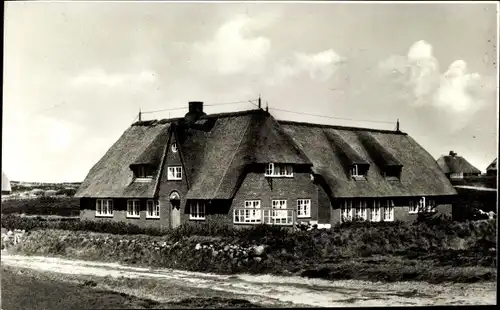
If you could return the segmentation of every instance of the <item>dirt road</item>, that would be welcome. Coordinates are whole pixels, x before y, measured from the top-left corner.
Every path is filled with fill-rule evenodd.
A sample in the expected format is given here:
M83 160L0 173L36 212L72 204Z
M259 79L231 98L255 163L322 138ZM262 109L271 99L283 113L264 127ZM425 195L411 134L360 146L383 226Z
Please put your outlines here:
M252 302L277 306L287 304L298 306L303 305L315 307L364 306L414 306L437 305L487 305L496 303L496 283L492 282L471 284L444 284L434 285L422 282L377 283L353 280L339 281L330 281L297 277L283 277L267 275L250 275L242 274L230 276L200 273L168 269L151 269L125 266L117 264L32 256L23 256L7 254L2 251L1 261L3 265L65 274L93 276L96 282L101 277L140 279L153 279L160 282L198 289L202 289L232 293ZM167 295L154 297L160 302L164 302Z

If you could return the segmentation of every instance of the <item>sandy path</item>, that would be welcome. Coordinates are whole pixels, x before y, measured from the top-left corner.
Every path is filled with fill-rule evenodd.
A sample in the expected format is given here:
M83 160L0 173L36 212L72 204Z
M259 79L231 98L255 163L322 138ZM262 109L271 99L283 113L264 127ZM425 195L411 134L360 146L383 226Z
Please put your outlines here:
M72 274L89 275L99 277L109 276L113 277L144 278L153 279L186 286L236 293L243 298L253 302L270 303L274 300L278 304L290 302L297 305L304 305L326 307L351 306L414 306L437 305L473 305L496 304L496 283L492 282L472 284L447 284L433 285L423 282L412 282L378 283L353 280L331 281L298 277L283 277L267 275L249 275L243 274L228 276L168 269L151 269L135 267L130 267L118 264L95 262L49 257L13 255L2 252L1 262L5 265L66 274Z

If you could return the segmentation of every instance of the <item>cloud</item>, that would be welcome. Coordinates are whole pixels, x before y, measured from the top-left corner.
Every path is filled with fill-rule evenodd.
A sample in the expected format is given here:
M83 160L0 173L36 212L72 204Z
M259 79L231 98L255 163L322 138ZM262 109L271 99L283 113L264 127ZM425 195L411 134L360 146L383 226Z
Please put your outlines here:
M114 87L126 85L144 84L153 83L157 80L157 76L154 71L146 70L136 73L109 73L102 69L98 68L94 68L86 71L80 74L71 80L70 84L74 86L86 86L90 85L94 86L96 85L100 85L108 87Z
M280 61L274 68L274 72L266 80L267 84L273 85L285 82L287 79L296 77L302 74L307 73L312 80L323 82L331 78L334 74L337 68L337 65L343 62L345 59L338 54L332 49L331 49L320 52L307 54L308 53L295 53L293 57Z
M490 95L494 93L495 89L493 81L488 77L484 77L477 73L468 73L467 64L464 60L455 60L444 73L440 73L438 60L433 56L433 48L431 44L422 40L415 43L410 47L406 56L394 55L379 63L379 69L387 83L393 83L399 86L401 92L410 92L412 96L406 98L410 104L423 105L437 108L449 113L469 115L485 104Z
M202 64L220 74L229 75L258 70L264 63L271 47L270 39L263 36L255 36L253 32L266 27L272 23L272 19L268 15L264 15L259 18L253 18L243 15L237 15L236 17L223 24L216 32L214 36L211 40L201 43L195 43L194 48L196 55L203 58Z

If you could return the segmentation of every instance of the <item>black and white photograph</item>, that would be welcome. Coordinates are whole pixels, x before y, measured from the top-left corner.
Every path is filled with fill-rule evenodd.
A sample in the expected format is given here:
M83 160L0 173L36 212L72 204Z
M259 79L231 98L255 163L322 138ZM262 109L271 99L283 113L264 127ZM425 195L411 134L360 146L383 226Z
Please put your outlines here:
M500 4L496 1L72 1L4 1L3 46L1 224L1 309L195 309L466 306L497 305L497 254L499 86L498 53Z

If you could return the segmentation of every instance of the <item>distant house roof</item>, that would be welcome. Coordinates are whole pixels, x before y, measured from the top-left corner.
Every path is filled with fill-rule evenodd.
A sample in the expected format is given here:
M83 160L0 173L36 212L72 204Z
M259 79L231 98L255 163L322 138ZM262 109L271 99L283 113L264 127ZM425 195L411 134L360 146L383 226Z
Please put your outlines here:
M486 171L497 171L497 157L486 169Z
M113 198L154 197L157 187L158 175L153 176L153 181L144 183L133 182L133 173L129 166L136 164L150 164L159 166L167 151L166 146L170 137L175 137L184 167L184 172L189 188L185 199L232 199L240 186L249 164L284 163L309 166L313 172L324 177L333 197L374 197L428 195L454 195L456 192L433 158L409 136L401 132L278 121L265 111L259 109L239 112L204 115L197 120L186 123L183 118L137 122L127 129L120 138L91 170L76 193L75 197L106 197ZM351 164L370 164L366 181L353 180L348 173ZM384 178L381 171L388 166L403 166L400 181L391 181Z
M465 158L457 155L451 150L449 155L443 155L436 161L444 173L476 173L480 174L481 171L468 162Z
M11 192L11 185L9 180L5 173L2 171L1 187L1 191L4 192Z

